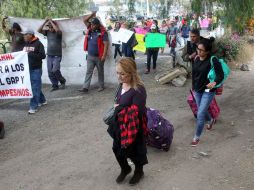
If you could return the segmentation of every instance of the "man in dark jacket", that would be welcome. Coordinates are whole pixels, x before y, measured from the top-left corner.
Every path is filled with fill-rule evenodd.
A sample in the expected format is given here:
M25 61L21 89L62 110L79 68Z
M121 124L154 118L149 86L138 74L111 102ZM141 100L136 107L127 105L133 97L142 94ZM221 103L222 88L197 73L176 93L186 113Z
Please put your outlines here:
M64 90L65 86L66 80L62 75L60 69L60 63L62 59L62 32L55 21L52 20L47 18L45 21L37 31L47 37L47 61L48 75L50 80L52 84L52 91L58 90L59 88ZM58 86L58 85L60 81L61 86ZM46 27L47 25L47 29L43 29Z
M197 46L199 42L201 37L200 36L200 31L197 29L192 29L190 32L190 41L187 41L187 43L184 48L183 50L182 57L184 61L189 62L193 62L195 57L197 56Z
M28 30L23 33L26 44L24 48L24 51L28 52L28 58L30 74L31 85L33 94L33 98L30 101L30 108L28 112L30 114L34 114L40 106L48 104L47 103L47 102L44 95L41 90L42 83L41 79L42 73L42 59L45 59L46 56L43 44L40 42L38 38L34 36L34 31L32 30Z

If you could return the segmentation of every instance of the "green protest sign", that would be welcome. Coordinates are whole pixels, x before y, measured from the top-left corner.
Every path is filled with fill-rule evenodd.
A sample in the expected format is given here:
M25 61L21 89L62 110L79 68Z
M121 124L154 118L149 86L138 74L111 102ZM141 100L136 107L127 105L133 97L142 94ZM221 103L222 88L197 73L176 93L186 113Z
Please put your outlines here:
M146 49L147 48L154 48L165 47L166 45L166 36L165 34L155 33L147 33L145 40Z

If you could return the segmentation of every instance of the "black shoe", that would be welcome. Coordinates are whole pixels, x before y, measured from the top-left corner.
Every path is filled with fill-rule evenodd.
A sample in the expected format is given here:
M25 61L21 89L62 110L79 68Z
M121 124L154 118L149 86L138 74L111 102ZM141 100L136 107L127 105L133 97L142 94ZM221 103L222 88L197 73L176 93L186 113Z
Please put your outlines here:
M53 88L49 91L52 92L60 89L59 88L59 87L51 87Z
M88 89L86 88L81 88L83 89L79 89L78 91L84 93L88 93Z
M117 177L116 181L117 183L121 183L125 178L131 171L132 170L130 166L128 167L130 168L123 170L121 170L121 172L119 176Z
M139 183L139 181L143 178L144 174L144 172L142 171L137 171L139 172L134 172L134 174L132 178L130 179L129 184L132 185L137 185L135 184Z
M0 139L3 139L5 134L4 123L0 121Z

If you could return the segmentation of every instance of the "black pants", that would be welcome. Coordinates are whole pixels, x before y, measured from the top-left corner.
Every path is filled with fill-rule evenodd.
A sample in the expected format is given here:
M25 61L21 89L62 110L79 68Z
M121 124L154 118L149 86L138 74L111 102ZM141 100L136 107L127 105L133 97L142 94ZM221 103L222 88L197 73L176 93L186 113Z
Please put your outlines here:
M150 71L151 59L152 57L153 59L153 69L156 69L156 63L158 55L159 50L157 48L156 50L152 49L147 49L147 70Z
M120 50L120 45L118 44L114 44L115 48L114 57L115 60L117 56L117 53L119 53L119 54L122 58L122 52Z

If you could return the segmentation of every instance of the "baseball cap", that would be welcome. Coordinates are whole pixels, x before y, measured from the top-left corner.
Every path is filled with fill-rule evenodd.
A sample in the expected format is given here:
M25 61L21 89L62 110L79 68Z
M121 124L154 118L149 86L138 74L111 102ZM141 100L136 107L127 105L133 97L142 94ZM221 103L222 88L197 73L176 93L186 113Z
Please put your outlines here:
M28 34L34 35L34 31L32 29L28 29L22 32L22 34L25 34L23 35Z
M97 18L95 17L91 19L91 24L99 25L100 24L100 20Z

